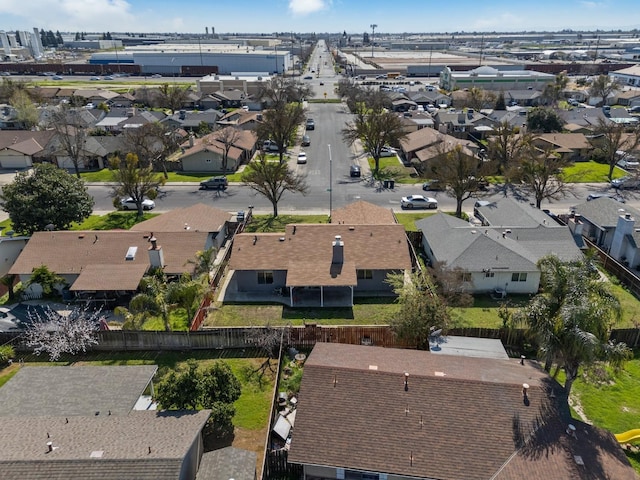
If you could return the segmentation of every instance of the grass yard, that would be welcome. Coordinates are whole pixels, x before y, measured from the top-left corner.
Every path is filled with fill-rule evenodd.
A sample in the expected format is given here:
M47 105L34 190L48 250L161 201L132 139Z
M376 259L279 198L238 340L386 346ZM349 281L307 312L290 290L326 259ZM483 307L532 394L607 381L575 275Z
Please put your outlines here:
M167 182L191 182L196 183L216 175L212 173L195 172L191 173L187 172L168 172L168 177ZM112 172L108 169L103 169L98 171L84 172L81 173L81 178L87 182L114 182ZM241 173L226 173L229 182L240 182Z
M612 375L610 370L601 365L597 365L582 371L582 375L575 381L572 390L572 403L580 405L582 411L585 417L596 425L607 429L613 433L622 433L629 430L640 428L640 405L638 401L640 397L640 352L636 352L635 358L627 363L623 372L617 375ZM625 452L636 472L640 473L640 453ZM640 446L640 441L635 443ZM558 378L563 382L563 378Z
M240 398L235 402L236 414L233 421L235 428L233 437L230 441L232 446L253 451L258 455L258 465L261 466L263 461L263 450L268 430L268 421L270 417L270 408L275 382L275 374L268 370L260 382L255 375L249 373L256 370L265 359L261 357L251 357L257 353L250 350L241 355L236 350L221 350L219 351L198 351L185 354L178 352L161 353L157 352L100 352L74 357L67 357L57 363L43 362L41 358L34 356L25 357L25 365L33 366L80 365L146 365L155 364L159 366L156 382L168 373L169 369L181 368L189 358L195 358L202 367L210 365L216 361L221 360L227 363L241 383L242 392ZM0 387L6 382L21 368L16 364L0 370ZM218 447L227 445L214 445Z
M418 231L418 230L415 224L416 221L426 218L435 214L432 212L413 212L411 213L396 213L396 217L399 223L403 225L406 231Z
M328 223L328 215L281 215L274 217L271 215L253 215L252 220L246 227L244 231L252 233L259 232L263 233L268 232L284 232L286 225L296 223L313 223L315 224Z
M91 215L90 217L80 224L73 224L70 230L100 230L123 229L127 230L136 224L159 215L145 212L142 218L137 217L137 212L129 211L115 211L104 215Z
M576 162L571 166L563 169L563 175L568 183L608 183L609 181L607 177L609 169L609 165L601 164L591 161L587 162ZM615 166L613 173L613 178L619 178L627 175L627 172Z
M393 179L396 183L411 184L416 183L416 178L410 175L415 174L415 169L412 167L405 167L399 160L397 156L393 156L391 157L383 157L379 159L379 166L378 179ZM375 164L373 157L368 157L368 162L371 169L373 171Z

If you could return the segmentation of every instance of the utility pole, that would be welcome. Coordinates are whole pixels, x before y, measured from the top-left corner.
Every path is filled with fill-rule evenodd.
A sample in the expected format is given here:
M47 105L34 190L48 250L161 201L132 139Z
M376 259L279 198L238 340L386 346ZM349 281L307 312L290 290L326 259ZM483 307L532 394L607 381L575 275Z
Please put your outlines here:
M329 218L331 221L332 209L332 163L331 146L332 145L328 144L329 160L329 190L328 188L329 194Z
M370 26L372 30L372 35L370 40L371 44L371 56L373 59L374 53L374 39L375 27L376 29L378 25L376 24L371 24Z

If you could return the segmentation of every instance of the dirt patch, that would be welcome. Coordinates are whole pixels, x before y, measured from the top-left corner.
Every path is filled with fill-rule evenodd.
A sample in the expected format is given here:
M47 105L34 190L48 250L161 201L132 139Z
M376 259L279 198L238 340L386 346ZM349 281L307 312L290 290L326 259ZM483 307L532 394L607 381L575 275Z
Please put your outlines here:
M578 396L573 394L569 397L568 402L569 404L580 418L583 422L591 425L592 423L586 415L581 404L580 400Z

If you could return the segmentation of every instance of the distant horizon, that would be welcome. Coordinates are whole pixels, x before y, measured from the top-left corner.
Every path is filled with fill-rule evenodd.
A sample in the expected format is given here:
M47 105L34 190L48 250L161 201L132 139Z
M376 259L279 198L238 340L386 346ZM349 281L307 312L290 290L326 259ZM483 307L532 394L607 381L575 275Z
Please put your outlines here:
M0 4L0 30L10 31L40 29L72 33L79 32L130 32L140 34L205 34L205 29L220 35L248 34L269 35L279 32L330 34L346 31L348 35L370 33L374 24L376 33L391 34L457 34L559 32L570 30L576 32L629 32L640 29L640 23L633 14L637 9L637 4L630 0L545 0L528 3L505 0L490 0L483 2L464 0L447 4L438 4L423 0L407 0L393 3L383 0L274 0L268 2L253 0L238 0L214 3L197 0L51 0L2 0ZM621 25L620 19L633 19L635 24Z

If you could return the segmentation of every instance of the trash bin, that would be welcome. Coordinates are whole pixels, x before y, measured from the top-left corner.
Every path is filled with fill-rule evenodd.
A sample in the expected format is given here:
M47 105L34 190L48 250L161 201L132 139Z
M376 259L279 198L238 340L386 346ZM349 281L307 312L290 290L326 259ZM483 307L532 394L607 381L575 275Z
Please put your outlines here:
M238 211L236 217L238 222L243 222L245 219L245 212L243 211Z
M383 187L385 188L389 188L389 180L383 180Z
M389 179L389 187L390 189L394 189L395 184L395 180L391 179L390 181Z

